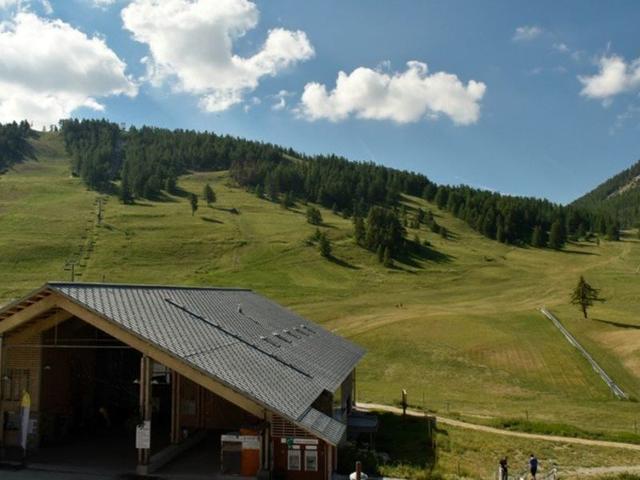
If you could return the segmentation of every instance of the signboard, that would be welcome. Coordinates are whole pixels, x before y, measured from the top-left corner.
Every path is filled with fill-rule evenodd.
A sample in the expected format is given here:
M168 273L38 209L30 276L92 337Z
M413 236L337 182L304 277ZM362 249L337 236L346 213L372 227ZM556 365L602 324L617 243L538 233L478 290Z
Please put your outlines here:
M222 434L221 437L221 442L238 442L242 444L242 450L259 450L261 447L261 436L248 435Z
M319 443L317 439L297 438L293 438L289 437L290 438L281 438L281 443L285 444L286 443L287 444L289 448L294 445L318 445L318 442Z
M145 421L136 427L136 449L150 449L151 445L151 421Z

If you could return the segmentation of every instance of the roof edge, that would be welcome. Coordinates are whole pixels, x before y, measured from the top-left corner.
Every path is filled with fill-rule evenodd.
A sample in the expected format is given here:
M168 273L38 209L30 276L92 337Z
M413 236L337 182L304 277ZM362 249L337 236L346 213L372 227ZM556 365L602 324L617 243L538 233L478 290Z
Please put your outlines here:
M182 285L154 284L116 283L118 282L81 282L59 281L49 281L44 285L53 288L58 288L67 286L74 287L98 287L121 288L157 289L171 289L194 290L225 291L239 291L252 292L252 289L240 287L226 287L208 286L196 285L192 286Z

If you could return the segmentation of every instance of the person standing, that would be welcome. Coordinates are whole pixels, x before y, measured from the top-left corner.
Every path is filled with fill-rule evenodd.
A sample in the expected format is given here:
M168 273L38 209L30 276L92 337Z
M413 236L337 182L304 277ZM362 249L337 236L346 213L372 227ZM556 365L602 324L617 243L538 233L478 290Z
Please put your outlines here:
M503 457L500 461L499 463L500 467L500 480L508 480L508 461L507 457Z
M536 478L538 467L538 460L533 453L531 453L529 461L529 465L531 476L533 480L536 480Z

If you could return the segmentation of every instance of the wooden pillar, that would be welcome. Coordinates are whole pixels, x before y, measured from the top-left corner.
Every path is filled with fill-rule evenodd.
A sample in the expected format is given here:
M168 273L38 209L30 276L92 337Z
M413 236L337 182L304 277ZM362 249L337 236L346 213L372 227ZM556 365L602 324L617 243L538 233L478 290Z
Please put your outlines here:
M152 410L151 405L151 367L152 361L148 356L145 355L141 356L139 394L141 422L151 421ZM144 449L138 449L138 462L139 466L145 466L149 464L150 455L150 451L149 447Z
M180 442L182 437L181 433L180 418L180 409L181 391L180 387L181 377L176 371L172 371L171 387L172 391L172 411L171 416L172 420L171 433L171 443L175 444Z
M3 403L5 383L3 369L3 355L4 351L3 346L3 337L0 333L0 458L4 458L4 416Z

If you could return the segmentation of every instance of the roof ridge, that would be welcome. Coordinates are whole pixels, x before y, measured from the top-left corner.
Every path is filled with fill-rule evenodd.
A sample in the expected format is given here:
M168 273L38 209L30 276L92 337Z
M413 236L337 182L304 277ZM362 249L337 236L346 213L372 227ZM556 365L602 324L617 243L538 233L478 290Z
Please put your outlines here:
M193 290L229 291L241 291L252 292L252 290L248 288L238 287L229 287L207 286L196 285L192 286L180 285L152 284L119 283L111 282L81 282L59 281L48 281L46 285L55 288L66 286L79 287L98 287L121 288L155 289L170 289Z

